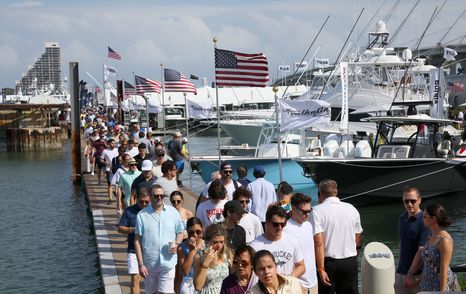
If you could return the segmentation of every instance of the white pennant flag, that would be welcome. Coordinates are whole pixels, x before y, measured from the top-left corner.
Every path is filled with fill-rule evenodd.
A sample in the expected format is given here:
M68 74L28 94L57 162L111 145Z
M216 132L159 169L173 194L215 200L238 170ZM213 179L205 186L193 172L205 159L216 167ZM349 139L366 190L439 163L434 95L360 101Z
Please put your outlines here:
M306 61L302 61L302 63L298 62L295 62L295 70L296 68L299 72L299 70L303 70L307 67L307 63Z
M322 100L297 100L279 99L281 118L281 124L280 129L284 131L311 127L318 124L328 124L330 121L331 112L330 103Z
M329 59L315 58L314 61L314 67L317 68L325 68L329 66L330 65L329 63Z
M430 69L430 76L429 93L430 99L432 103L430 106L430 116L434 118L444 118L443 111L443 99L445 91L445 83L444 74L443 70L435 69Z
M216 112L215 112L212 104L207 102L195 102L189 99L187 99L188 116L189 118L198 119L206 119L215 118L216 116Z
M447 60L445 61L451 61L455 60L455 56L457 55L457 52L453 49L446 47L444 47L444 51L443 58Z
M290 72L290 66L288 65L279 65L279 67L278 67L280 71L286 72Z
M117 69L111 66L105 65L104 63L105 73L108 76L112 75L110 76L115 76L117 73Z
M340 75L341 81L342 99L341 97L342 103L341 117L340 126L340 132L343 134L348 134L349 130L349 125L348 120L349 122L348 95L348 63L346 62L340 62Z

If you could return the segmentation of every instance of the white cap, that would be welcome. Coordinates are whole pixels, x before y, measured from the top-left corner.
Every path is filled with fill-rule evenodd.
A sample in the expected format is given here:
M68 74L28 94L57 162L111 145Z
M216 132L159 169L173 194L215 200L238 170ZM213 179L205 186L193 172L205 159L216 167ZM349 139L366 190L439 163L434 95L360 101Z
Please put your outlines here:
M182 142L188 142L188 140L185 136L183 139L182 137Z
M160 142L161 140L162 139L158 136L154 138L154 141L156 141Z
M148 160L144 160L142 163L141 170L144 171L151 171L153 167L153 165L152 161Z

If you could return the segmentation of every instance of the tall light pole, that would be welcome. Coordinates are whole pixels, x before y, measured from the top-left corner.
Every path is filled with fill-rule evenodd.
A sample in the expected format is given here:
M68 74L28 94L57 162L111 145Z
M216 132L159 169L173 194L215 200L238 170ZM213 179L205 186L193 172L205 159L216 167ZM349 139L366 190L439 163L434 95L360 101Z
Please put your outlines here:
M281 142L280 134L279 113L279 107L277 94L278 90L278 86L273 86L272 91L274 92L275 104L275 120L276 126L277 146L278 157L279 171L279 177L281 183L283 181L282 166Z

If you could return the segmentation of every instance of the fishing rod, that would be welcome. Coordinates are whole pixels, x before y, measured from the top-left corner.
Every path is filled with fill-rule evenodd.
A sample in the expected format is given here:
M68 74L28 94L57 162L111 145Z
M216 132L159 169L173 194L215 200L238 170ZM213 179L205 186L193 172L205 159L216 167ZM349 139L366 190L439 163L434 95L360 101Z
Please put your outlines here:
M317 34L314 38L300 62L298 67L295 70L291 80L292 82L296 75L298 70L302 64L302 63L306 57L312 47L323 29L325 26L330 17L329 14L320 28ZM282 95L282 99L284 98L287 91L289 87L289 85L286 86L285 90Z
M324 79L324 84L321 90L321 91L316 99L320 99L328 82L330 79L339 61L343 51L356 26L361 16L365 9L366 8L362 8L362 9L358 16L349 33L343 45L335 62L335 66L333 67L331 71L328 79Z
M427 31L433 22L437 14L436 13L438 9L438 7L435 7L434 12L429 20L428 24L427 25L419 39L416 46L416 51L418 50L421 43ZM393 103L396 99L403 83L400 82L396 90L395 95L388 111L392 111L391 110L393 106ZM404 73L404 76L406 76L413 62L413 59L411 59Z

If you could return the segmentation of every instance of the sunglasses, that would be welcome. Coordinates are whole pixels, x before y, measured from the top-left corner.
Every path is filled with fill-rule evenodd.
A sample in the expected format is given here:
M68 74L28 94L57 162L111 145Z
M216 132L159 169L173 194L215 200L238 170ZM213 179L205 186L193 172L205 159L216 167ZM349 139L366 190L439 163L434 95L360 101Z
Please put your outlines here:
M241 204L249 204L250 202L250 200L243 200L239 201Z
M234 172L231 170L223 170L223 173L227 174L231 174Z
M273 226L273 227L277 228L279 227L284 228L286 225L286 221L284 222L270 222Z
M203 231L201 230L189 230L188 233L190 235L195 235L193 234L200 235L201 235Z
M163 194L152 194L153 197L158 198L163 198L166 196Z
M410 204L414 205L418 200L419 199L405 199L404 201L403 199L404 204Z
M236 266L246 267L250 265L250 262L246 261L234 260L233 263Z
M174 204L181 204L182 201L180 200L172 200L171 203Z
M313 211L312 207L310 210L305 210L301 209L298 207L296 207L303 215L307 216Z

